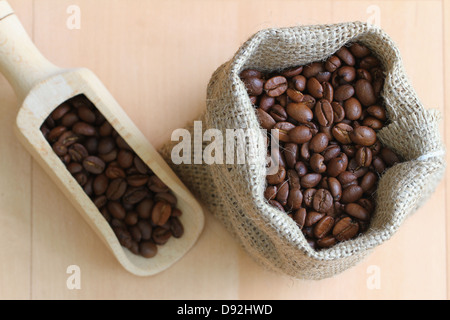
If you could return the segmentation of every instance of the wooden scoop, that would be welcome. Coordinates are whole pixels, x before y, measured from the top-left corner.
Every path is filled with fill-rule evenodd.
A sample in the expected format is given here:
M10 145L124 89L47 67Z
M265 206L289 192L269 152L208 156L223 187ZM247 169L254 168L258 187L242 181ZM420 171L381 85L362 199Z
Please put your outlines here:
M84 68L74 69L60 69L44 58L32 42L7 1L0 1L0 69L15 90L21 106L18 112L15 131L20 141L49 175L103 241L124 268L135 275L146 276L155 274L167 268L177 261L194 245L204 227L204 215L201 207L192 195L135 125L96 76L89 70ZM134 254L120 245L118 240L112 229L97 208L72 176L41 133L40 128L44 121L58 105L80 94L84 94L96 107L135 152L164 183L171 189L178 199L178 207L183 213L180 219L184 227L184 235L178 239L172 237L165 245L159 246L157 255L152 258L146 258Z

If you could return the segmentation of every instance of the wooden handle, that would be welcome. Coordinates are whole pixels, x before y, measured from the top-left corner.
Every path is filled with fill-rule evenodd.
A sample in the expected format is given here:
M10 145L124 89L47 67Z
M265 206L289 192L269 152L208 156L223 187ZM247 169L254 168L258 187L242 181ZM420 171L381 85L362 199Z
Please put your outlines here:
M25 98L32 88L40 82L47 79L51 76L58 73L62 70L49 62L39 51L35 46L7 1L1 0L0 3L0 70L11 84L21 102Z

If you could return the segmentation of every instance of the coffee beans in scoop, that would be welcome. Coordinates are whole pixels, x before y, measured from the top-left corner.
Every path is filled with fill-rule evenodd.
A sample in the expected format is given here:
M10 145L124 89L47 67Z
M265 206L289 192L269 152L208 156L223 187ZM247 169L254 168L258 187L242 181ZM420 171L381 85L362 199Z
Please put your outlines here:
M92 202L96 205L102 215L108 222L121 244L135 254L148 258L154 257L158 251L158 246L164 245L171 237L181 238L185 230L179 218L183 212L177 206L177 198L170 190L130 147L85 95L79 95L59 105L45 121L41 127L41 131L55 153L61 160Z

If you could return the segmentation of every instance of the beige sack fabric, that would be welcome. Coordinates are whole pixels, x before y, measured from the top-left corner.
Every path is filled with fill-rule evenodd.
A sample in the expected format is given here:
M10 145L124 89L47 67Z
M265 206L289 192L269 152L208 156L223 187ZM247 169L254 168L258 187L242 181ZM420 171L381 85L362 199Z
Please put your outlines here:
M266 268L299 279L324 279L338 274L359 262L375 248L391 237L399 228L405 219L426 201L442 178L445 168L445 152L439 132L440 117L438 111L426 110L419 100L404 71L400 54L394 42L381 29L365 23L355 22L329 25L298 26L287 28L261 30L241 46L231 60L220 66L212 76L207 89L207 109L202 118L203 130L214 128L222 131L225 138L225 129L260 129L259 123L244 86L239 77L241 71L250 68L266 71L274 71L325 59L350 42L359 41L367 46L381 61L386 71L385 85L382 93L388 113L389 125L377 133L381 142L402 157L403 161L386 171L380 181L376 196L377 206L369 230L355 239L342 242L330 248L316 251L311 248L294 221L285 214L268 204L263 195L266 185L266 146L261 135L256 134L249 137L247 144L249 151L245 164L186 164L174 165L171 161L171 150L179 141L166 144L161 152L180 178L205 205L209 211L219 219L252 257Z

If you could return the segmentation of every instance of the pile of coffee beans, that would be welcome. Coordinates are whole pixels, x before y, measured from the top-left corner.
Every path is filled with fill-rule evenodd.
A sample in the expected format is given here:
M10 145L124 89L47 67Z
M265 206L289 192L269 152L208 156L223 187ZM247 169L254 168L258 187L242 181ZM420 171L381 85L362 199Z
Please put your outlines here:
M269 132L276 128L279 139L279 169L277 173L266 177L267 183L265 197L270 204L292 217L314 249L326 248L355 237L367 230L376 205L374 197L379 178L385 170L401 160L392 150L383 146L377 138L377 131L386 126L387 116L380 93L384 83L384 75L381 63L365 45L356 42L344 46L326 60L267 74L253 69L244 70L240 76L255 107L261 126ZM268 153L271 148L268 138Z
M69 171L97 207L112 228L122 246L126 247L135 254L148 258L154 257L157 253L158 249L157 245L164 245L171 237L180 238L185 231L179 218L182 213L177 207L177 198L169 189L136 154L85 95L79 95L58 106L45 121L41 127L41 132Z

